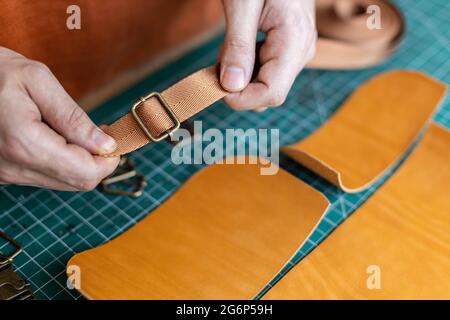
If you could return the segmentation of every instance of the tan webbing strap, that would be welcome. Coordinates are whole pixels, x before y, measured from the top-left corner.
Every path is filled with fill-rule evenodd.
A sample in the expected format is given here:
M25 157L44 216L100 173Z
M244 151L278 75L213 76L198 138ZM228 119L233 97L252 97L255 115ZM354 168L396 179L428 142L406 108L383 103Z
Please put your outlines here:
M352 69L370 66L380 62L395 50L403 33L404 27L404 22L400 13L393 5L384 0L352 0L328 1L322 0L317 2L317 26L319 34L316 54L307 66L311 68L332 69ZM179 123L186 120L215 102L223 98L227 93L220 85L217 66L211 66L196 72L165 90L159 95L155 93L143 98L134 105L135 115L131 112L111 125L105 128L105 132L117 140L118 148L110 156L117 156L131 152L153 141L162 139L177 129ZM367 8L372 4L377 4L383 19L381 29L368 27L368 21Z
M160 101L157 97L152 97L144 102L138 101L136 108L136 112L139 118L150 133L155 137L159 136L170 131L176 124L170 113L171 110L177 119L182 122L224 97L228 93L221 86L219 82L217 66L212 66L200 70L181 80L162 92L161 95L164 101ZM118 146L115 152L108 156L117 156L131 152L151 142L152 142L131 112L104 129L105 132L116 139Z

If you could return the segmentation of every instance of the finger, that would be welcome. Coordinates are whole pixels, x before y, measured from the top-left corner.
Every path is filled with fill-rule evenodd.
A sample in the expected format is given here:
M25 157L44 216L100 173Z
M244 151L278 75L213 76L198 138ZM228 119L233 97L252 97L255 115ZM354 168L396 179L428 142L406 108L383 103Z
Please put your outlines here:
M230 94L225 98L225 102L235 109L241 110L252 109L259 109L267 107L279 106L283 104L294 81L297 75L307 61L309 46L306 44L311 40L305 39L299 42L300 35L291 28L285 27L272 30L268 34L265 42L261 48L260 55L261 67L254 82L250 83L242 92Z
M91 190L105 177L112 173L119 163L119 157L113 157L107 158L99 156L92 156L86 149L74 144L68 144L64 138L54 131L44 123L40 122L36 122L31 124L25 133L21 147L23 151L15 152L18 156L15 162L34 171L39 172L44 175L70 185L76 189L85 191Z
M24 58L24 56L19 53L7 48L3 47L1 47L0 50L0 57L6 57L10 58L15 57L20 58Z
M260 0L223 0L224 4L226 24L225 38L221 55L220 60L221 65L220 76L221 85L227 90L231 92L238 92L247 86L252 75L255 58L255 48L257 31L260 17L264 1Z
M119 157L111 157L107 158L100 156L94 156L87 150L75 144L67 143L66 139L60 135L47 125L38 119L28 120L28 124L20 130L20 135L14 141L13 146L14 150L9 155L12 161L28 168L73 186L78 190L89 190L93 188L105 177L114 171L118 164L120 159ZM21 99L23 104L34 104L30 97L24 95Z
M106 134L92 122L88 116L66 92L59 82L45 66L39 63L32 63L27 70L26 87L31 97L38 107L45 122L53 129L64 137L69 142L84 148L94 154L107 154L113 152L116 147L116 143L114 139Z
M66 191L77 191L77 189L70 185L53 178L47 176L42 173L12 165L8 165L8 170L10 177L5 177L5 179L2 179L3 183L13 183L17 185L24 185L55 190Z

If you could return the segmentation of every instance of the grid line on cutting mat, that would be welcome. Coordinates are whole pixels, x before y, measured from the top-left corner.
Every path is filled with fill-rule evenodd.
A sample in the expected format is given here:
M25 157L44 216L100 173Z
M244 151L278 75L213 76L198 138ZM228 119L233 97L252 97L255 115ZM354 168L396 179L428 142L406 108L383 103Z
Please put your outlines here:
M65 265L69 258L76 253L99 245L122 233L160 205L193 174L203 166L197 165L187 165L175 166L170 160L171 147L168 143L151 144L131 155L150 183L142 197L135 199L106 195L96 190L86 193L68 193L16 186L0 186L0 228L24 245L24 252L15 259L15 266L20 274L29 280L38 298L51 299L77 299L81 297L76 291L67 289L66 284ZM399 0L397 4L401 7L407 22L407 37L397 53L385 63L374 68L357 71L328 71L306 70L298 77L283 107L262 113L233 111L220 102L198 115L195 119L202 120L204 128L280 128L280 144L285 145L302 139L323 124L349 94L363 82L376 74L385 70L401 68L421 70L445 82L450 83L450 41L446 31L450 26L450 22L447 16L450 11L450 3L444 0L434 1L421 0L417 1ZM159 91L199 68L215 62L221 37L206 44L172 64L155 73L117 97L113 98L91 114L97 123L110 123L128 111L135 98L151 91ZM313 174L285 156L281 156L280 166L323 192L333 205L317 229L282 272L261 292L260 296L290 268L319 243L378 188L394 169L369 189L357 194L346 194L327 182ZM450 98L446 98L434 120L450 128Z

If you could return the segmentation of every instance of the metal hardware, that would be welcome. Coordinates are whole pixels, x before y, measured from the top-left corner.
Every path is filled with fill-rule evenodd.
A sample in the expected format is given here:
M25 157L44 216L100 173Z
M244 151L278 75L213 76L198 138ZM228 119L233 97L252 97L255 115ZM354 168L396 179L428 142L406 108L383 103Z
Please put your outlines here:
M36 299L29 287L30 283L24 280L18 275L14 272L11 262L1 267L0 272L0 300L34 300Z
M154 142L158 142L163 140L167 138L171 134L180 128L180 121L170 106L158 92L153 92L148 95L144 97L140 97L138 101L131 107L131 112L134 118L142 130L150 140ZM153 136L140 117L137 112L138 107L142 105L146 101L154 97L157 99L163 107L171 119L174 123L173 127L167 130L158 136Z
M134 197L138 197L142 195L147 184L145 176L139 173L135 170L135 166L132 160L122 156L118 168L109 176L102 181L100 185L103 192L111 194L118 195ZM114 185L120 183L126 186L134 186L134 190L130 191L118 188L111 187Z
M21 245L16 241L0 230L0 238L2 238L11 244L15 247L15 251L11 254L8 256L6 256L0 255L0 266L12 262L12 261L17 255L21 253L23 249Z
M197 134L194 129L194 126L192 122L193 121L187 120L180 125L180 128L186 129L189 133L190 135L190 139L191 139L195 140L196 134ZM176 141L172 140L172 134L168 134L170 135L166 138L166 141L170 143L174 146L179 144L180 143L186 142L186 140L190 141L191 140L185 139L187 140L184 139L180 141Z
M136 182L130 182L129 177L123 179L118 181L114 182L115 183L121 182L128 185L133 185L135 186L137 190L131 191L130 191L119 189L108 187L113 183L109 181L109 183L107 182L102 182L102 184L101 184L103 192L111 194L126 196L128 196L136 198L142 195L147 184L143 175L139 174L135 174L133 177L137 178L139 180Z
M27 287L22 290L17 290L10 286L5 286L1 288L0 289L0 300L36 300L36 298L31 290Z
M0 288L6 285L12 286L13 288L17 290L21 290L26 286L26 282L16 274L13 270L12 264L10 263L9 263L3 267L2 268L0 272Z
M13 259L22 251L22 246L18 243L12 238L5 234L4 232L0 231L0 237L6 240L16 248L14 252L7 256L0 253L0 300L34 300L36 299L29 287L30 283L26 281L22 278L14 271L12 263Z

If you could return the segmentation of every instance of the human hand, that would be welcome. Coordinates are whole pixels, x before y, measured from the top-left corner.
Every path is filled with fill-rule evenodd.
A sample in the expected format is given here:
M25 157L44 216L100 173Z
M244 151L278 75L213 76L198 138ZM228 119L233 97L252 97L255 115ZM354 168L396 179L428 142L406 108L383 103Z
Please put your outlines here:
M226 28L225 39L219 59L220 63L220 80L223 87L232 93L225 98L225 102L233 108L239 110L252 109L262 111L268 107L281 105L285 100L290 89L297 75L314 55L317 36L315 25L315 5L313 0L223 0L226 22ZM255 55L256 35L258 30L266 33L266 38L259 53L261 67L255 79L250 83L255 61Z
M93 189L103 178L111 173L118 164L120 158L109 158L94 156L109 153L117 147L115 141L94 125L87 115L72 99L45 65L28 59L13 51L0 47L0 183L5 183L35 186L53 189L73 191L80 190L85 191Z

